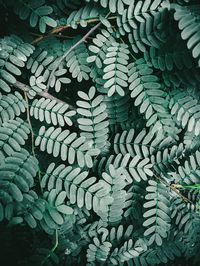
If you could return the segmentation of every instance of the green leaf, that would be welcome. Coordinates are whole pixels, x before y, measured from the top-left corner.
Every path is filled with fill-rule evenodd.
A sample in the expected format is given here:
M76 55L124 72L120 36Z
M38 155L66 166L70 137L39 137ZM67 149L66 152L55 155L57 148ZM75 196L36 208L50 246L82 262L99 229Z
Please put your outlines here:
M57 210L53 208L49 208L48 210L50 215L55 223L60 225L63 224L64 221L62 216L61 215Z
M37 223L33 216L29 213L25 215L24 219L31 228L36 228L37 224Z
M56 199L55 203L55 207L56 206L63 204L64 201L67 195L65 191L61 191L63 192L60 192Z
M57 22L53 19L47 16L45 16L43 17L44 23L45 23L49 26L54 28L55 27L57 26Z
M15 200L20 202L21 201L23 200L23 196L21 192L17 186L13 183L10 183L9 187L10 189L10 191L12 195Z
M62 213L68 215L74 214L73 213L73 209L71 207L64 205L59 205L58 207L57 205L57 210Z
M9 86L4 80L0 79L0 87L3 91L8 92L12 91L11 90L11 88Z

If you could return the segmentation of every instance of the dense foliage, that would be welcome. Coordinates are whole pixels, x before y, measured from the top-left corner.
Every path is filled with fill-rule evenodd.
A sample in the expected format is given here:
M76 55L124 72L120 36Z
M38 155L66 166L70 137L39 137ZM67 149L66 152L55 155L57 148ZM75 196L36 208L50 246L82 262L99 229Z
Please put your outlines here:
M200 218L199 214L200 176L200 10L199 1L190 0L1 0L0 79L0 222L1 262L4 258L6 265L49 265L72 266L81 265L127 265L131 266L166 265L200 265Z

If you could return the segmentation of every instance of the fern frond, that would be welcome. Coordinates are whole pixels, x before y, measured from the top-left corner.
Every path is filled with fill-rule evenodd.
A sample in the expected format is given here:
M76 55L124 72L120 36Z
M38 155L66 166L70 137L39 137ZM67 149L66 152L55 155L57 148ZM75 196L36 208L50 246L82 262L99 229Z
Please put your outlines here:
M48 154L53 154L54 158L60 156L63 161L67 160L69 164L73 164L76 160L80 167L86 166L91 168L93 164L92 157L99 154L99 149L92 149L93 141L87 141L86 143L86 138L82 136L83 137L77 137L77 133L72 133L68 130L63 130L59 128L50 127L46 130L44 126L42 126L39 131L39 133L35 141L35 145L40 146L41 152L46 150Z
M45 210L43 214L43 218L40 220L40 224L43 228L46 231L54 229L58 229L65 221L65 219L69 218L72 213L73 215L73 208L67 205L66 200L67 194L65 191L57 192L56 189L52 189L52 190L44 192L43 196L46 201L45 206Z
M5 154L9 156L11 156L13 153L21 150L21 146L25 144L25 140L29 139L28 138L28 134L30 133L29 125L20 118L16 118L15 120L7 120L9 121L3 123L0 128L0 156L2 161L5 156Z
M124 214L125 217L138 228L140 225L143 218L143 210L144 198L146 194L146 190L145 189L146 185L146 181L142 181L142 179L138 184L138 182L131 183L133 184L132 187L129 188L128 193L129 198L128 198L127 202L131 203L130 204Z
M109 123L112 127L112 125L120 124L124 125L123 124L128 121L129 116L130 104L130 97L128 93L127 93L122 97L116 93L111 97L105 96L104 97L104 102L106 105L106 111L108 114Z
M102 173L102 177L111 187L110 197L113 198L113 202L108 206L106 212L101 215L101 220L102 218L103 222L107 223L111 225L118 225L122 219L123 214L124 210L122 210L126 207L125 202L127 191L124 189L127 185L126 177L123 173L123 168L121 168L115 169L113 165L109 165L109 171L108 173L104 172Z
M88 74L91 70L87 63L88 51L86 46L83 42L80 44L68 54L65 60L66 60L66 65L69 69L69 71L72 75L72 77L77 79L78 82L80 82L84 80L88 80L89 79L89 75ZM80 40L80 38L79 36L75 38L70 42L69 40L68 43L69 47L72 46Z
M31 0L27 2L18 0L15 0L13 6L14 12L18 15L20 19L25 20L29 20L30 26L34 27L38 26L40 31L44 34L46 30L46 26L55 27L57 26L57 22L50 16L48 15L52 14L53 10L51 6L47 5L45 0L38 0L40 1Z
M96 71L99 69L101 69L103 65L103 62L106 58L106 52L107 50L113 42L116 42L114 37L114 32L112 29L106 30L107 29L102 29L96 36L96 37L92 39L93 44L89 46L89 50L91 54L87 59L88 64L89 63L93 63L93 61L98 69Z
M193 133L195 132L190 132L186 131L184 135L183 144L184 144L185 154L188 155L189 155L193 153L197 150L199 150L200 140L200 135L197 136Z
M22 96L19 92L16 92L13 94L2 95L0 98L0 123L2 126L2 123L9 121L7 120L11 120L15 119L16 116L19 116L26 111L26 104Z
M180 160L184 155L185 151L184 147L182 143L181 143L177 146L178 145L174 145L170 148L166 148L162 151L158 151L154 154L151 157L151 162L155 171L160 174L161 173L169 178L168 172L169 173L173 172L172 173L176 171L180 162Z
M14 208L14 217L11 218L9 223L10 225L14 225L26 223L30 228L34 228L38 225L38 221L42 220L44 209L45 211L45 203L43 199L39 198L37 194L33 190L29 190L27 193L23 193L23 200L19 202L16 202Z
M74 110L70 111L68 110L69 106L68 104L60 103L58 103L54 100L47 99L43 98L38 99L35 99L32 104L30 110L30 115L35 117L34 118L36 119L41 121L41 122L45 121L48 124L58 125L62 127L66 124L70 126L72 126L72 122L71 117L75 115L76 113Z
M113 252L111 253L110 260L113 265L119 265L119 263L122 263L130 261L130 260L141 256L141 252L142 254L146 248L146 246L136 245L136 242L135 245L132 239L127 240L129 241L124 242L124 244L119 248L115 248Z
M14 35L11 35L0 40L0 68L1 66L0 73L0 87L3 91L8 92L12 91L10 85L15 84L16 80L15 76L19 76L22 74L21 70L25 65L25 63L30 55L32 54L34 50L33 46L27 43L25 43L18 37Z
M121 133L117 133L115 136L114 141L114 150L116 154L121 153L125 156L128 152L133 158L136 154L137 155L142 158L145 158L154 153L158 148L162 148L171 143L171 137L169 137L164 140L163 140L161 131L156 134L152 134L151 130L148 134L146 129L143 129L135 138L135 130L133 129L128 130L130 131L126 131L126 130Z
M165 248L162 246L157 246L152 249L147 249L147 251L146 251L139 256L133 259L133 260L134 265L139 266L148 265L158 265L162 263L170 263L170 265L175 258L176 257L181 257L182 253L182 249L181 251L179 245L178 241L175 242L174 240L170 241L165 241ZM133 265L133 264L129 264L132 265Z
M153 66L154 68L159 69L162 71L166 70L171 71L175 68L179 70L192 68L195 64L194 60L191 57L190 53L184 43L178 38L174 43L175 44L171 45L171 39L158 49L154 47L150 47L149 51L145 51L144 56L145 59L149 66Z
M107 259L109 255L112 244L110 242L106 241L101 241L96 236L93 240L93 244L92 242L88 247L87 252L86 258L87 256L87 262L90 263L95 262L93 261L105 262Z
M196 222L195 216L197 216L197 213L195 213L195 206L191 204L187 204L187 206L181 199L177 198L173 198L172 201L173 210L171 214L171 218L173 219L179 230L184 232L184 234L186 234L190 231L195 230L194 225L196 224L195 220ZM196 220L199 222L198 220L198 219Z
M198 60L198 64L200 67L200 51L199 53L200 47L200 37L199 24L200 18L199 11L199 7L198 5L190 7L186 6L174 5L175 12L174 15L174 19L178 21L178 26L181 32L181 35L182 39L187 41L187 48L191 50L192 52L192 56L196 59Z
M178 90L174 90L170 100L169 107L171 110L171 114L176 117L177 120L180 124L183 129L187 128L188 132L192 132L192 130L197 137L200 133L200 106L197 99L187 94L186 92Z
M190 155L188 159L183 162L182 165L179 166L178 169L176 177L179 181L179 183L184 184L196 184L200 183L200 152L197 150L194 155Z
M43 177L40 185L44 188L46 187L50 192L53 187L58 193L62 193L62 191L65 191L68 198L71 204L77 204L78 208L85 206L87 210L93 209L98 215L100 212L104 212L104 210L112 199L109 195L111 189L110 185L106 181L102 180L97 181L96 177L88 177L88 171L83 171L79 168L74 168L70 166L66 167L64 164L60 165L55 168L55 163L51 163L48 168L45 175Z
M124 225L120 225L117 227L112 227L109 232L108 239L112 244L113 242L113 245L117 245L116 244L121 242L122 240L125 241L123 240L128 240L131 236L133 232L133 225L130 224L128 227L122 226ZM100 229L99 231L101 232Z
M130 29L132 28L128 25L128 22L124 22L123 20L123 16L118 18L119 23L118 21L119 31L123 36L125 32L129 32L128 35L128 39L131 46L134 52L134 53L145 52L149 46L157 48L157 49L163 45L166 41L168 37L169 32L168 28L171 23L167 9L164 9L160 12L155 12L151 14L151 16L146 17L145 21L139 23L139 25L134 29Z
M81 131L80 135L85 137L87 141L88 140L92 140L93 142L93 147L96 148L103 149L108 139L108 134L109 130L108 128L109 122L107 121L107 117L106 106L103 102L104 97L101 95L96 96L96 91L95 87L90 87L88 94L84 93L86 92L78 91L78 94L81 99L82 100L77 101L77 113L82 117L77 119L78 124Z
M143 180L147 180L147 176L152 176L153 174L151 170L152 166L153 165L149 163L150 159L149 158L141 159L140 160L140 156L136 155L132 159L132 156L128 153L127 152L124 156L120 153L118 153L117 156L113 155L111 155L107 158L108 157L102 157L101 160L95 161L94 168L96 170L99 175L103 172L109 172L109 167L111 163L113 165L115 169L119 168L123 168L123 174L125 175L127 183L133 183L134 180L138 182L140 182L142 178Z
M29 83L31 88L28 92L29 97L31 98L35 97L37 93L42 91L46 89L46 84L47 84L50 77L51 70L53 69L57 62L57 59L52 55L48 55L48 51L38 49L29 59L26 66L31 71L32 75L30 76ZM68 84L72 81L68 78L62 77L68 71L62 66L64 65L60 65L59 69L55 72L53 77L50 83L50 87L54 87L55 91L58 92L61 90L61 85L64 84Z
M10 220L17 210L14 204L17 202L22 202L24 199L24 195L29 192L30 188L32 188L34 184L34 178L38 170L38 161L25 150L25 149L21 149L20 152L14 152L11 157L7 157L1 165L0 168L0 203L2 207L0 216L3 221L4 217Z
M121 96L125 96L124 87L125 89L128 85L128 67L129 53L128 46L124 44L122 44L115 42L117 43L112 43L110 47L107 48L106 54L106 58L103 62L104 66L104 73L103 78L105 81L104 87L107 91L108 97L112 96L115 92Z
M197 190L199 189L194 189L196 188L189 190L187 194L187 198L192 202L197 205L200 199L200 191Z
M79 24L82 27L86 27L88 23L87 21L91 19L98 19L100 15L105 16L106 10L105 10L100 6L94 3L90 3L85 6L81 8L78 10L73 11L69 16L67 20L67 24L71 26L73 29L77 29Z
M152 245L154 242L159 246L161 246L163 241L162 239L167 237L168 236L168 232L170 228L170 204L169 195L166 188L163 184L160 184L152 180L149 180L148 185L146 189L147 193L145 197L146 201L143 206L144 208L149 210L144 212L143 217L146 219L143 223L144 228L149 227L144 231L144 236L149 238L148 243L148 245Z
M118 15L117 18L117 24L120 30L120 32L123 36L127 32L131 32L131 31L140 27L141 23L145 23L145 22L149 23L153 20L156 13L157 13L161 14L165 9L169 9L170 5L169 1L168 0L164 1L159 0L149 1L150 0L142 1L137 1L133 0L135 1L129 1L129 8L125 9L123 13ZM160 12L155 12L158 11ZM144 26L143 29L144 31Z
M163 89L160 84L157 76L153 75L153 70L145 63L144 59L140 59L135 62L129 65L129 82L130 84L129 89L131 92L131 97L134 98L134 102L135 106L140 106L139 113L145 114L145 118L148 120L146 126L148 127L153 125L153 131L157 131L160 129L170 135L170 134L174 135L176 132L175 126L171 116L168 110L168 101L166 98L166 93Z
M97 239L101 238L102 243L103 242L107 241L112 244L112 249L124 242L124 241L129 240L133 233L133 225L126 226L120 225L117 227L112 227L109 229L105 227L99 222L96 221L84 227L84 232L86 232L86 236L85 237L89 243L92 240L90 239L99 238ZM109 256L109 260L114 261L114 259L110 257Z
M101 29L100 33L98 33L92 41L94 42L89 46L89 57L87 58L87 62L92 64L91 65L91 69L90 76L95 84L96 87L98 91L102 94L107 94L107 92L104 88L104 83L105 85L106 80L103 79L104 72L103 69L103 63L106 58L107 50L112 44L116 42L115 37L115 32L111 29L113 28L109 28L104 29Z

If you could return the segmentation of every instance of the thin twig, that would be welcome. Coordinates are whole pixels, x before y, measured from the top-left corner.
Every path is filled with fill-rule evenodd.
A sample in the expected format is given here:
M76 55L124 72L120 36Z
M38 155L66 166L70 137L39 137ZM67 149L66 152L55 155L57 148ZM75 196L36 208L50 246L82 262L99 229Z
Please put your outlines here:
M74 37L75 36L71 36L60 33L52 35L58 38L67 39L73 39ZM31 35L39 37L43 37L43 35L41 34L35 33L31 33ZM88 39L91 38L93 37L88 37Z
M181 197L184 202L187 203L193 204L193 202L191 201L183 195L182 195L178 189L173 185L168 184L166 181L159 177L154 174L154 177L162 183L164 184L172 190L180 197Z
M55 232L55 243L51 250L50 251L47 255L42 262L42 266L44 264L51 255L56 249L58 246L58 229L56 229Z
M47 33L46 35L42 35L33 40L31 44L35 45L36 44L44 39L45 39L51 36L59 33L68 28L71 28L71 26L72 25L69 24L65 25L59 26L53 29L48 32ZM88 24L93 23L99 22L101 20L98 18L90 18L85 20ZM116 19L116 16L113 16L108 18L109 20ZM80 21L75 22L78 24L80 24Z
M58 103L62 103L67 104L66 102L62 101L63 100L57 98L46 91L40 91L42 92L37 92L38 95L47 99L55 100ZM27 92L32 89L31 88L31 87L19 81L17 81L12 85L15 87L23 91L23 92ZM68 103L69 109L73 110L77 109L75 107L69 104Z
M31 147L33 156L35 157L35 153L34 140L34 135L32 126L30 118L29 107L29 105L27 93L28 92L24 91L24 96L27 106L26 105L27 115L27 120L30 128L31 134Z
M59 59L53 70L51 72L47 85L47 91L48 91L50 84L55 72L64 59L66 58L69 53L79 45L85 41L101 24L101 22L99 22L99 23L90 29L82 38L68 49Z

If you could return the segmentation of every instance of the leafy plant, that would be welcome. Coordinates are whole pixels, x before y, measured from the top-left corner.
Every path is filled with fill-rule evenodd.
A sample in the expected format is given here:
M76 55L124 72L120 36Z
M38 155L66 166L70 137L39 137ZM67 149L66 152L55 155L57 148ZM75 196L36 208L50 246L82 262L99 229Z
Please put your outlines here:
M2 254L0 258L8 264L25 265L126 265L131 266L178 265L199 265L200 235L200 95L199 91L200 77L200 4L194 0L53 0L10 0L1 2L2 22L6 29L0 39L0 228L3 233L0 241ZM11 237L22 230L18 240L28 242L26 249L20 252Z

